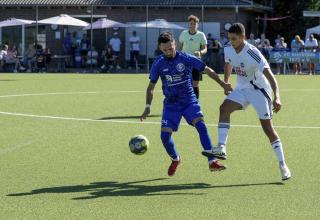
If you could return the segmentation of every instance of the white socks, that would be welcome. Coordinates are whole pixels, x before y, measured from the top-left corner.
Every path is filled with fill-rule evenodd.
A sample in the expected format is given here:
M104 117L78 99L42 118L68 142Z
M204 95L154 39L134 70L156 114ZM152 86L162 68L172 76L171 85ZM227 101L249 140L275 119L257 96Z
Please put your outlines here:
M226 123L222 122L218 124L218 145L226 145L228 137L229 127L230 129L230 123Z
M275 140L275 141L271 143L273 149L276 155L278 160L281 164L285 164L285 160L283 151L282 144L280 140L281 139L279 139Z

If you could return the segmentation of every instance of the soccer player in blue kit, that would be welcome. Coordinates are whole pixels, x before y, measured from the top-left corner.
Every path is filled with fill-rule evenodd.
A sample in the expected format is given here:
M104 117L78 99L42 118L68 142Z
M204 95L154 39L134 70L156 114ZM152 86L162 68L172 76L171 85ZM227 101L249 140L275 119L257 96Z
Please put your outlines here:
M160 76L162 83L162 89L165 97L161 125L161 139L167 153L171 159L171 163L168 170L168 175L172 177L181 161L181 157L177 151L172 136L172 132L177 132L182 116L183 116L189 124L195 127L199 134L201 144L208 157L209 167L210 171L219 171L226 168L223 164L210 155L213 146L204 121L200 105L193 90L192 81L192 69L194 68L206 74L224 88L225 93L232 91L231 85L222 81L216 73L212 69L208 67L199 59L194 56L182 52L176 51L176 43L173 36L170 32L163 32L158 39L158 45L163 54L157 57L152 66L150 74L150 81L146 91L146 107L140 118L142 122L149 114L155 86Z

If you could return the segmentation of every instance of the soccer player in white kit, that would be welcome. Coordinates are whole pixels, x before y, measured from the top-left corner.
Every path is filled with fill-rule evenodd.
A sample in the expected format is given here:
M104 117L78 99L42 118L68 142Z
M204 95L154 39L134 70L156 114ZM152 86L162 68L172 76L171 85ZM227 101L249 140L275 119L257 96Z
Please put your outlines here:
M272 124L272 111L277 113L281 108L281 104L278 85L276 80L271 70L267 61L257 48L245 41L245 27L240 23L235 23L230 28L228 32L228 36L231 45L225 47L224 51L225 57L225 75L224 79L227 84L233 67L235 73L237 74L237 86L233 91L228 93L226 98L220 107L220 111L218 128L219 138L217 147L212 148L215 157L222 159L226 159L226 146L228 134L230 126L230 117L231 113L237 110L244 109L251 103L259 117L261 125L270 142L279 162L279 166L283 181L291 178L291 172L286 164L281 141ZM272 90L274 97L272 101L271 96ZM206 155L205 151L201 152Z

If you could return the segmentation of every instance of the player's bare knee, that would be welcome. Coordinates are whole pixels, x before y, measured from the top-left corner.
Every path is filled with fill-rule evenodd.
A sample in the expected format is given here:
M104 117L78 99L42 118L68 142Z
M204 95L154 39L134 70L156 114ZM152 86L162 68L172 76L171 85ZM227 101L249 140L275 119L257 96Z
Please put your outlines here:
M232 112L233 111L229 108L228 107L224 102L220 107L219 110L220 108L220 116L229 116Z
M203 121L203 117L199 117L194 119L193 119L191 123L194 127L196 123L200 121Z

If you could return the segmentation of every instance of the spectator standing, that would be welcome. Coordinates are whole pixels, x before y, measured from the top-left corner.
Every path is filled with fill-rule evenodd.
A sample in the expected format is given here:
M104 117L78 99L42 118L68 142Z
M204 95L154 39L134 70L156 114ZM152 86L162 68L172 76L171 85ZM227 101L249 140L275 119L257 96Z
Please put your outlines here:
M257 47L257 42L255 38L254 39L254 34L252 33L250 33L249 38L247 41L247 42L256 47Z
M121 46L121 41L118 35L118 32L114 32L113 35L114 36L110 39L109 43L112 49L114 55L116 68L119 69L121 69L119 63L120 50Z
M82 67L85 67L86 65L87 56L89 47L90 45L90 41L87 36L88 35L84 34L82 40L81 38L80 47L81 61Z
M133 68L138 68L138 64L140 52L140 38L137 34L135 30L134 32L133 30L132 35L129 39L130 47L130 67Z
M295 39L292 40L291 45L291 51L294 52L302 52L304 47L304 41L302 40L301 39L299 35L297 35L296 34ZM302 72L301 64L299 61L298 63L294 63L293 66L294 72L297 76L298 72L300 75Z
M275 49L277 51L283 51L287 49L287 43L285 43L285 41L283 37L280 37L280 41L276 44ZM281 63L277 63L277 74L280 74L281 68L282 66L282 69L284 65L282 61Z
M310 34L309 38L306 40L305 45L305 50L306 52L310 52L315 53L318 47L318 41L315 39L313 34ZM315 74L315 63L314 63L310 61L308 64L309 73L310 75Z

